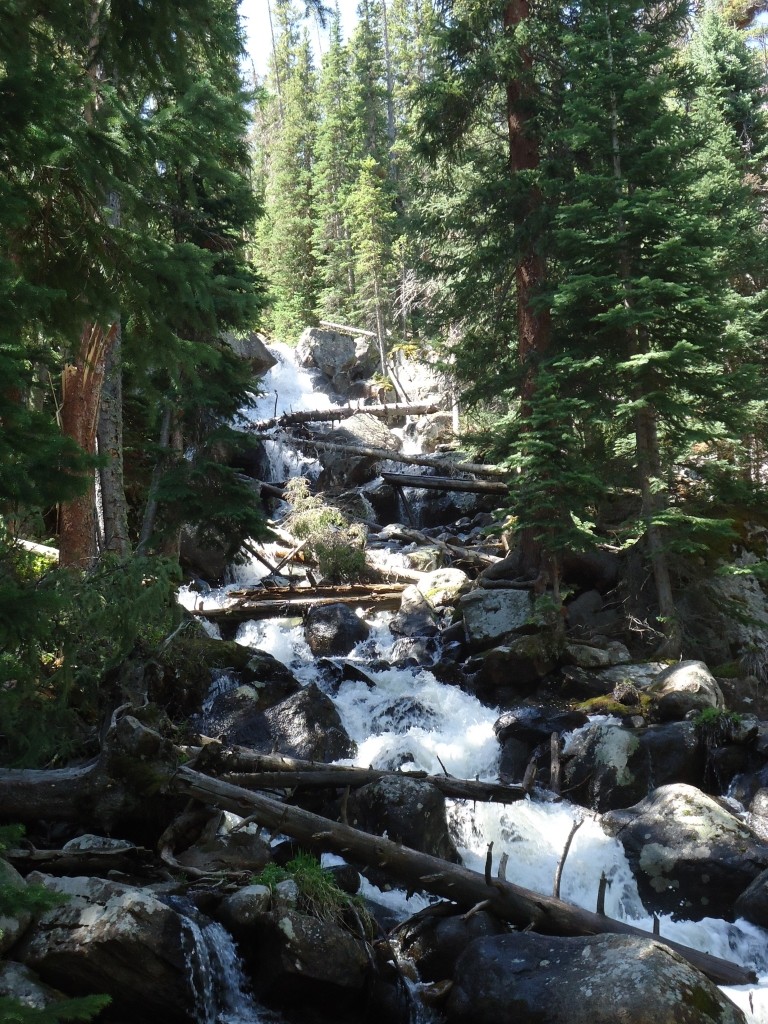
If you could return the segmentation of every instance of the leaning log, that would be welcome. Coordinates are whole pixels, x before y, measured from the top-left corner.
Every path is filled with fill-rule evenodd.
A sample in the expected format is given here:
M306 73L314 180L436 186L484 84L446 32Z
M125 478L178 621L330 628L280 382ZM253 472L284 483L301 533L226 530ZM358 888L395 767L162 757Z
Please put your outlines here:
M509 477L509 471L495 465L467 462L454 462L447 458L409 455L377 447L328 441L317 437L297 439L286 433L285 440L299 444L304 448L316 448L369 457L385 461L391 461L409 465L429 466L451 472L462 472L485 476ZM258 432L253 436L258 440L280 440L279 435Z
M344 604L354 607L372 608L378 610L394 610L399 609L404 585L398 584L371 584L361 585L320 586L299 589L287 587L278 587L266 589L255 588L241 591L230 592L228 603L222 606L200 606L191 611L192 615L214 621L242 622L254 619L298 616L303 615L312 608L332 604Z
M440 406L435 403L379 403L367 405L352 405L336 407L331 409L305 410L284 413L280 415L252 423L250 429L258 431L268 430L277 426L282 427L290 425L339 421L363 413L389 421L408 416L420 416L427 415L440 411Z
M428 782L448 797L509 804L525 798L526 792L521 785L508 785L487 781L461 779L446 775L431 775L422 771L399 772L351 766L339 766L293 758L278 754L262 754L244 747L222 748L214 743L203 748L195 767L220 775L225 774L230 783L249 789L292 789L298 786L325 787L358 787L390 777L405 778Z
M407 487L436 490L507 495L509 491L508 485L500 481L470 480L453 477L433 476L385 472L381 474L383 480L397 487Z
M287 834L314 851L333 851L358 863L384 870L413 890L426 890L469 909L484 901L495 914L520 927L530 927L545 934L574 935L613 933L635 935L653 940L652 934L629 924L590 912L550 896L533 892L509 882L492 878L490 885L481 874L320 816L230 784L182 766L169 775L167 789L252 819L264 827ZM756 980L754 974L738 965L665 939L667 945L718 984L747 984Z

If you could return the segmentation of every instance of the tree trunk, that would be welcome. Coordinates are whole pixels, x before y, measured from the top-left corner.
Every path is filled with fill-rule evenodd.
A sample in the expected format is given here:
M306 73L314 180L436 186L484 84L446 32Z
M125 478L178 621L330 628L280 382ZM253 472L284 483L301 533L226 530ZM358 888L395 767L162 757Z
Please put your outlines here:
M75 440L87 454L94 455L96 450L96 433L105 368L106 354L114 341L117 325L113 324L107 333L99 324L88 323L83 330L76 362L65 366L62 375L61 425L64 433ZM62 505L60 510L59 533L60 565L87 568L97 555L94 489L92 485L86 493Z
M518 357L525 371L521 393L521 414L525 417L530 411L530 404L536 389L536 367L538 360L550 349L551 319L548 311L535 312L533 301L546 279L546 261L532 233L529 229L524 235L525 240L522 251L518 255L515 273L518 337ZM539 141L530 125L530 114L534 101L531 73L533 62L530 50L523 45L520 50L521 73L507 82L506 88L510 175L536 170L540 162ZM521 553L524 572L537 573L542 569L543 556L541 542L531 527L521 531ZM512 34L530 18L529 0L510 0L504 11L503 26L506 33ZM522 221L527 220L541 204L539 189L531 185Z
M128 520L124 484L122 422L123 415L122 400L122 331L119 322L116 326L114 341L107 349L98 425L98 447L100 456L107 460L99 471L104 527L104 546L106 551L114 552L124 559L129 553Z

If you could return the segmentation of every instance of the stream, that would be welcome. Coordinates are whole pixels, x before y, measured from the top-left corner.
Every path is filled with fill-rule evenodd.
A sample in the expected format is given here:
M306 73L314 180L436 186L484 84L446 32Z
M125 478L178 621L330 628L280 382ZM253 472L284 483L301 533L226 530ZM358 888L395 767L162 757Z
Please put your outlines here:
M318 670L298 620L249 621L241 625L236 637L238 643L267 651L290 668L303 684L314 682L333 699L346 730L359 747L355 763L366 766L449 773L461 778L497 781L500 749L492 728L501 710L486 706L458 688L438 682L428 668L376 669L376 659L388 660L394 640L388 626L392 613L380 613L368 619L371 635L346 659L357 661L374 682L372 687L354 680L331 685ZM488 844L493 841L495 873L501 853L508 853L507 877L520 886L551 894L554 876L574 820L584 819L574 838L562 873L561 898L594 911L601 874L608 878L605 913L651 931L654 924L643 907L621 844L603 832L596 814L566 801L536 802L528 799L509 805L447 801L451 833L466 866L483 872ZM758 986L723 989L753 1024L768 1024L768 943L765 931L742 920L732 923L711 919L695 922L660 919L660 935L754 969L759 976ZM260 419L286 411L320 407L331 401L313 389L312 375L295 367L289 349L273 347L280 361L264 379L265 392L251 418ZM236 1000L229 1007L200 1007L199 1024L249 1024L276 1020L266 1012ZM293 452L278 442L268 442L275 480L297 472L312 476L316 466L310 454ZM393 908L405 918L427 904L423 897L406 898L403 892L383 893L365 881L364 896ZM223 601L231 587L255 583L267 572L255 561L232 569L232 583L208 598ZM180 602L192 606L197 595L181 589ZM227 944L219 935L212 945L225 951ZM227 968L235 979L237 964L228 963Z

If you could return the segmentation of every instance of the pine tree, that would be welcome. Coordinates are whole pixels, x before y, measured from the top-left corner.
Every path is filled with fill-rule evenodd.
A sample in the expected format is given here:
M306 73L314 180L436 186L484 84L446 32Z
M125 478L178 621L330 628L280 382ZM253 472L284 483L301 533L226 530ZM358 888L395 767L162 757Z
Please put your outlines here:
M266 148L265 219L260 232L260 264L272 286L273 304L270 315L270 325L277 336L286 342L295 339L303 328L314 321L317 302L317 284L313 246L314 213L313 202L314 149L317 120L316 81L308 36L299 37L297 13L289 1L281 0L275 7L278 30L277 48L272 60L271 128L261 144Z

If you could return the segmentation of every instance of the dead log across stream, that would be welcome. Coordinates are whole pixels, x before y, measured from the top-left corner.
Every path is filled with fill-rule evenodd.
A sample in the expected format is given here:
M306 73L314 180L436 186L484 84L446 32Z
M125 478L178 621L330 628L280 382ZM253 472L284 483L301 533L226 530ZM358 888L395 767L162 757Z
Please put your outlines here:
M263 618L304 615L311 607L338 603L381 610L395 610L399 608L404 585L400 584L357 585L319 586L308 588L277 587L273 588L255 588L229 592L233 602L221 607L207 607L203 605L194 609L190 614L216 621L239 622Z
M411 415L416 416L428 415L440 411L440 406L435 403L400 403L396 402L365 405L335 407L331 409L313 410L305 410L284 413L278 416L252 423L251 429L258 431L268 430L273 427L341 420L363 413L387 420L395 419Z
M282 439L279 434L259 433L254 434L255 439L275 441L282 440L307 448L314 448L345 452L349 454L369 457L385 461L391 461L409 465L429 466L449 472L458 472L506 478L510 475L507 470L493 465L468 462L454 462L447 458L409 455L398 452L376 447L327 441L317 437L309 438L296 438L287 433Z
M381 474L383 480L399 488L404 487L476 493L488 493L506 495L509 490L508 485L500 481L470 480L453 477L433 476L385 472Z
M186 767L180 767L169 774L167 789L255 820L262 826L287 834L315 851L332 851L363 864L385 870L414 890L427 890L469 909L486 900L494 913L520 927L529 927L544 934L573 935L616 933L654 939L652 934L626 923L608 918L545 895L496 879L489 886L483 875L377 836L372 835L205 775ZM655 939L663 942L718 984L747 984L755 980L754 974L738 965L671 941Z
M207 771L214 771L217 775L227 773L229 782L250 789L291 789L297 786L357 787L388 777L407 778L428 782L448 797L503 803L512 803L525 798L527 791L522 785L507 785L486 781L461 779L446 775L430 775L423 771L403 772L357 767L331 765L321 762L306 761L278 754L261 754L246 748L220 748L213 744L203 748L200 760L195 763Z

